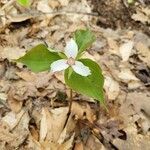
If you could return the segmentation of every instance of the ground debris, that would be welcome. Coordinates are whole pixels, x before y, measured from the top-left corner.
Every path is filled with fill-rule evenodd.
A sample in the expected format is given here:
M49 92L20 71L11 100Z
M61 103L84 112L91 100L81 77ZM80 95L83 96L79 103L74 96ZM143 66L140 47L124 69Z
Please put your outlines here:
M114 149L129 150L133 149L142 150L140 149L149 150L150 144L150 137L149 133L150 125L150 117L149 104L150 96L149 92L150 80L150 42L148 34L149 14L149 9L146 1L137 1L130 5L127 1L115 0L111 2L107 0L97 0L93 1L87 0L78 0L74 1L68 0L46 0L32 1L30 8L25 8L19 5L13 0L8 1L2 0L0 3L0 150L30 149L41 150L101 150ZM69 88L65 85L65 81L62 73L53 74L48 71L37 73L33 73L25 66L14 61L22 56L34 46L41 43L62 53L66 42L77 29L83 29L87 28L92 29L96 37L96 41L88 51L83 56L98 62L102 69L105 80L104 86L105 98L108 109L108 112L97 102L93 99L77 93L73 91L73 100L71 112L72 113L68 114L69 94Z

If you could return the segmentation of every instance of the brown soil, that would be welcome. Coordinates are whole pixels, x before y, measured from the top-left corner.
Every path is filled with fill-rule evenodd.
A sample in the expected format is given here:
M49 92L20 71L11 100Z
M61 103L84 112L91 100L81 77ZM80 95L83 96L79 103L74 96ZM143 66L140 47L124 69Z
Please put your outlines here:
M98 13L99 15L97 22L97 26L98 25L104 28L109 28L116 29L120 28L122 29L126 28L131 29L141 30L147 34L150 34L149 32L148 25L143 24L140 22L134 21L131 17L134 12L135 14L136 7L139 7L133 3L133 4L128 5L126 0L91 0L91 2L93 5L94 6L93 11ZM150 0L143 0L144 3L143 4L139 3L139 5L148 5L150 4Z

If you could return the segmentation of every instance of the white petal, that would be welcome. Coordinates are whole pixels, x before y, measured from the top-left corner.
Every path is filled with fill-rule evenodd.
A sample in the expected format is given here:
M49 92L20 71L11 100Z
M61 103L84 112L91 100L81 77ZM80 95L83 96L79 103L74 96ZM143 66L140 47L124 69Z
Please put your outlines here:
M73 70L77 73L83 76L87 76L91 74L91 72L89 68L90 67L85 66L82 62L76 61L75 60L75 65L72 66Z
M65 59L61 59L59 60L58 60L52 63L50 67L51 67L51 71L53 72L60 71L64 70L70 66L67 64L67 60Z
M67 44L65 48L65 53L68 58L73 57L71 58L76 58L78 51L78 47L75 41L76 40L71 39L68 43L67 41Z

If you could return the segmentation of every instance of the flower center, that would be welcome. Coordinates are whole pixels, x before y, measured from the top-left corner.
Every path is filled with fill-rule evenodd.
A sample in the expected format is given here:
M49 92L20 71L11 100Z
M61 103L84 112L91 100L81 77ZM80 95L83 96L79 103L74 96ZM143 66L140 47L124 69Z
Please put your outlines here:
M75 59L71 57L70 58L69 57L67 61L68 65L73 66L71 65L75 65Z

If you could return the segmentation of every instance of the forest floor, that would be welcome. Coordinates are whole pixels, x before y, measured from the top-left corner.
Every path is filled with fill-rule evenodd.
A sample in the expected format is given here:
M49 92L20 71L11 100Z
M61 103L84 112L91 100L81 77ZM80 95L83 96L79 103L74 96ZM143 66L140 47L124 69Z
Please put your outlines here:
M43 0L33 1L30 8L24 8L19 5L13 0L1 0L0 3L0 150L101 150L150 150L150 37L149 39L150 31L149 27L150 23L150 0L136 0L130 4L125 0ZM69 95L69 88L65 86L62 72L52 75L49 71L36 74L32 72L25 66L19 63L14 63L13 60L23 56L27 50L40 43L45 43L50 47L57 49L63 50L66 42L73 34L78 29L84 29L88 28L96 35L96 41L88 51L85 56L94 60L101 66L105 80L104 87L105 95L105 99L109 111L108 112L97 102L85 96L74 92L71 113L67 119Z

